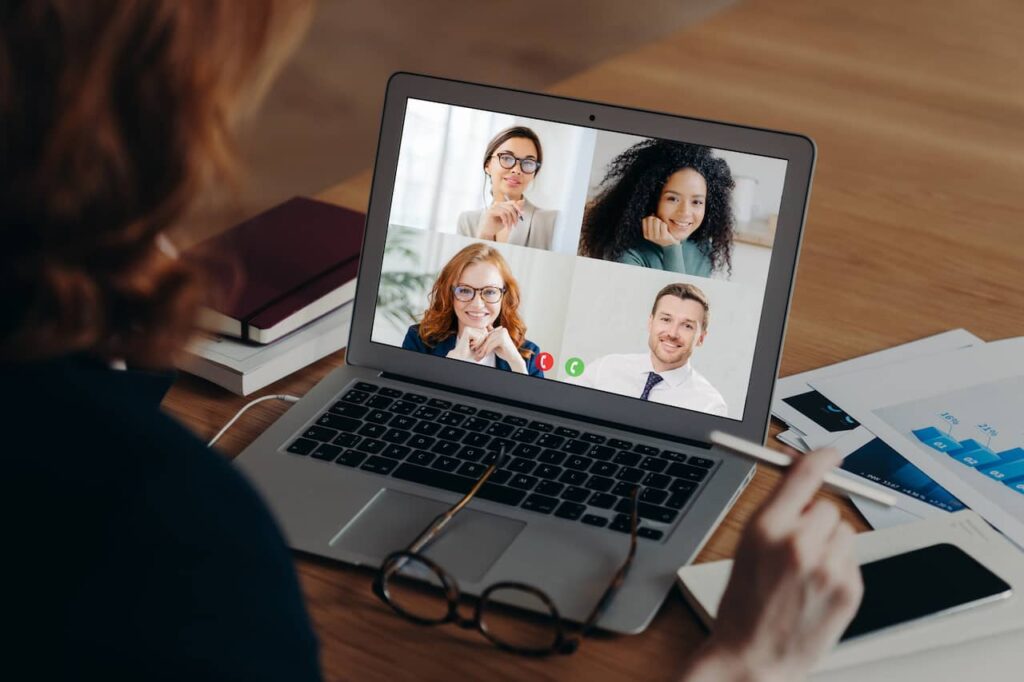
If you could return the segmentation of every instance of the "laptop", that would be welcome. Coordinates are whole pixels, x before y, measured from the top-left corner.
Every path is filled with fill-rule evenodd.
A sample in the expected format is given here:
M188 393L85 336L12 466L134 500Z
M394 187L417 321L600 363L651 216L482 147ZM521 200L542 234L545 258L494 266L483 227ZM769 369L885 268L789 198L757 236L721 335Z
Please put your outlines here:
M707 434L716 429L764 442L815 159L814 142L800 135L399 72L388 81L346 361L294 405L235 460L268 501L292 549L373 569L392 551L403 549L432 519L467 492L499 452L508 454L490 480L426 554L455 577L463 594L476 595L499 580L526 583L546 591L565 618L580 621L588 615L629 550L630 491L639 485L639 547L628 578L597 625L610 632L639 633L647 627L674 583L676 570L696 556L753 476L754 465L710 446Z

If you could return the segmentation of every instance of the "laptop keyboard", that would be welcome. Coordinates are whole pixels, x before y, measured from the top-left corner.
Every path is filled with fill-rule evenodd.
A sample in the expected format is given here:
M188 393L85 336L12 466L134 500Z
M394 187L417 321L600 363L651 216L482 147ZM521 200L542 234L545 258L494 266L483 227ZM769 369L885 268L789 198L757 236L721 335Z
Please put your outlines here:
M286 452L457 493L467 493L503 448L509 456L504 466L493 473L476 497L617 532L629 532L632 489L638 485L639 538L661 540L712 472L717 461L589 432L367 382L357 382L287 445Z

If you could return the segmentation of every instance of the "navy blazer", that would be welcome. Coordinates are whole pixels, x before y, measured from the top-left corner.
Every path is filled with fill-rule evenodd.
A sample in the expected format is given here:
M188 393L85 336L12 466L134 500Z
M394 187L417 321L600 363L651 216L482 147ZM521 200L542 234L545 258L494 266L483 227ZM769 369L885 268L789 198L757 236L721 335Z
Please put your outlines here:
M419 335L419 325L411 325L402 344L402 348L441 357L445 357L455 347L458 337L454 334L432 347L426 345ZM529 357L525 359L528 375L544 378L544 373L536 364L537 357L540 351L537 345L525 339L521 347L531 352ZM496 357L496 368L500 370L511 371L510 365L500 357Z

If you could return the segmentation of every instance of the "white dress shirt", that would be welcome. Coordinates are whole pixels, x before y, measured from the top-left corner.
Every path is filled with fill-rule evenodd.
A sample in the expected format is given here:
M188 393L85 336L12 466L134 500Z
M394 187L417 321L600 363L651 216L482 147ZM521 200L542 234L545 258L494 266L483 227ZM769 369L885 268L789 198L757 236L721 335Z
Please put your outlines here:
M689 363L669 371L657 372L663 380L654 385L648 397L649 401L727 417L727 406L721 394L700 374ZM582 376L568 380L580 385L619 394L639 398L644 390L650 372L655 372L649 353L637 354L614 354L601 357L586 366Z

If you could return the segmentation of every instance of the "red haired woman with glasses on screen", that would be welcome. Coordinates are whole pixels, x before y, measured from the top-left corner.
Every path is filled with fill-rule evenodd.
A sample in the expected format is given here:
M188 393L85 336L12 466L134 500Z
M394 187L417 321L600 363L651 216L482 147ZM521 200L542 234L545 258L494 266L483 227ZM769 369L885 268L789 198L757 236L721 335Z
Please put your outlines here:
M420 323L410 327L402 344L403 348L419 352L466 361L533 376L544 377L543 372L537 365L538 346L525 338L526 327L519 315L520 292L518 284L505 260L497 250L484 244L472 244L459 251L442 269L429 295L429 305Z
M233 123L255 102L308 21L309 7L293 0L6 0L0 7L0 289L0 411L5 422L0 497L0 531L4 539L4 615L11 624L3 663L31 679L163 680L320 680L317 645L284 539L258 494L227 461L159 409L175 353L191 332L202 291L200 274L162 245L161 235L201 196L201 190L231 175ZM751 522L739 546L732 580L720 607L717 629L683 674L688 680L799 679L835 641L856 607L859 586L849 530L829 503L809 502L825 471L838 460L819 455L804 457ZM439 345L457 340L459 329L474 328L459 352L488 355L530 371L536 350L514 323L518 292L513 277L491 256L501 280L451 281L449 313L427 318L426 339ZM481 295L500 304L497 316L479 312ZM453 311L465 302L466 323Z

